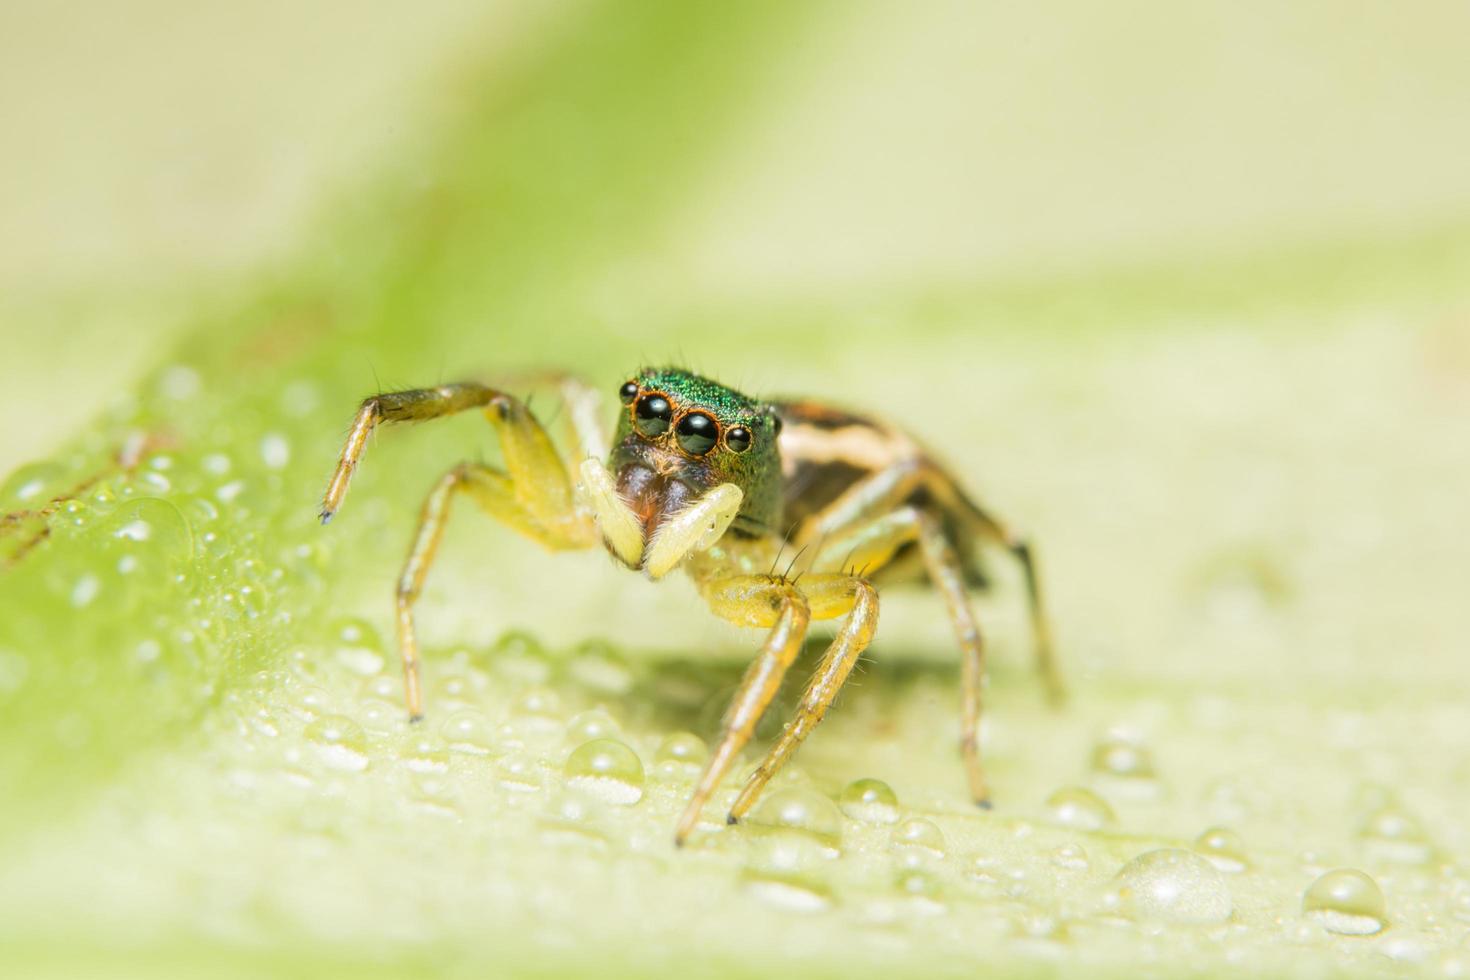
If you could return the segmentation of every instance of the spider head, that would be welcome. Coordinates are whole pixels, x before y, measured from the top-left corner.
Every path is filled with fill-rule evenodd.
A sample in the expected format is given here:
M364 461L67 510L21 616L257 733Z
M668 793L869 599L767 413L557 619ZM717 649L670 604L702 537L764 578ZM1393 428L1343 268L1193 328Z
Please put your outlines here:
M777 443L780 421L771 407L684 369L644 369L619 387L622 410L609 463L618 494L639 521L645 543L671 518L716 488L730 483L742 492L740 507L730 526L738 534L755 535L775 531L781 516L781 469Z

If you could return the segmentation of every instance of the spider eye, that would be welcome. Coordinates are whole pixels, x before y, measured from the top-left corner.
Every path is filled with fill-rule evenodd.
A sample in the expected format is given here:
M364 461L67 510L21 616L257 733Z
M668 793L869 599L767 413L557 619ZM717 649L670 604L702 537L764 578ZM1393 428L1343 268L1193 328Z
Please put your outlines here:
M671 423L673 413L671 405L664 396L656 394L649 394L640 399L634 407L634 426L640 434L649 437L655 437L667 431Z
M624 383L619 390L619 397L623 404L630 404L637 396L639 392L639 387L637 382L631 380Z
M728 430L725 435L725 443L732 452L742 453L748 450L752 443L752 435L749 429L742 426L737 426Z
M702 455L710 451L717 444L719 435L718 426L714 419L708 415L698 412L690 412L681 419L676 429L677 440L683 450L692 455Z

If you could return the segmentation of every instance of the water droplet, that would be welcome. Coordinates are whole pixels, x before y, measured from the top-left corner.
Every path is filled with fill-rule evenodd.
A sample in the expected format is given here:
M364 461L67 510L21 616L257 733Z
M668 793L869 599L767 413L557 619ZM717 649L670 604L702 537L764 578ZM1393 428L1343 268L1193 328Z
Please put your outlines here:
M1223 872L1234 874L1247 870L1250 866L1243 842L1239 835L1226 827L1213 827L1205 831L1196 839L1193 849L1203 856Z
M606 712L599 709L592 709L578 714L568 722L566 730L566 742L577 745L599 738L617 738L621 735L618 724Z
M91 604L97 597L101 590L101 582L98 577L89 573L82 576L77 580L70 593L70 602L74 607L81 608Z
M14 471L0 486L0 512L38 509L56 493L65 475L64 467L56 463L37 463L24 466Z
M921 849L935 856L943 856L946 849L945 837L939 827L927 819L919 818L910 818L899 824L892 833L890 840L892 846L897 849Z
M1115 816L1110 806L1099 796L1086 788L1073 786L1057 790L1047 799L1045 805L1049 819L1054 823L1080 830L1096 831L1113 823Z
M453 711L465 708L479 707L480 699L476 696L474 679L460 674L449 674L442 677L435 683L432 693L432 703L442 710Z
M198 372L191 368L183 365L174 365L163 370L157 380L158 391L164 398L175 401L184 401L195 397L202 388L202 380Z
M1091 765L1094 772L1104 776L1121 779L1154 779L1155 772L1151 755L1147 747L1137 741L1120 735L1110 734L1098 742L1092 750Z
M768 794L747 818L747 824L759 831L794 831L808 835L828 847L835 848L840 844L842 828L842 816L836 805L827 797L813 790L792 787Z
M362 687L362 696L369 698L403 703L404 693L403 682L400 678L384 675L372 676L365 681Z
M292 695L293 709L298 716L309 720L330 714L331 698L327 691L319 687L303 685L295 688Z
M1193 852L1172 848L1145 852L1126 864L1113 880L1120 911L1132 918L1180 923L1208 923L1224 921L1231 915L1232 903L1229 887L1223 875L1209 862Z
M809 912L820 910L832 905L833 893L823 874L830 855L829 850L818 840L798 832L784 831L754 838L742 876L748 891L767 903L790 910Z
M406 749L400 753L399 760L404 767L416 773L440 773L448 771L450 759L448 751L430 737L413 737Z
M534 759L522 753L516 753L503 758L498 767L500 785L507 789L516 792L535 792L541 788L543 774Z
M1430 863L1434 856L1434 847L1420 824L1412 815L1395 805L1389 805L1371 814L1359 831L1372 855L1384 860L1400 864L1419 865Z
M896 823L899 818L898 799L891 787L883 781L871 778L863 778L850 783L842 792L840 799L841 810L848 816L865 823L884 824Z
M330 768L342 771L362 771L368 767L367 743L366 735L360 726L351 719L337 715L323 715L307 725L304 731L305 737L315 745L318 757Z
M232 461L228 455L221 453L213 453L202 458L200 464L202 469L211 476L220 477L229 473L232 467Z
M683 765L697 767L702 765L708 757L708 749L704 741L698 736L688 732L676 732L667 736L657 749L655 760L660 763L677 763Z
M495 745L495 739L489 723L485 717L478 712L466 710L454 713L446 719L441 727L441 733L451 750L462 754L487 755L492 751Z
M644 771L636 752L622 742L607 737L590 741L578 747L567 759L563 769L569 786L610 803L627 806L636 803L643 797Z
M494 671L503 677L530 685L541 685L547 683L552 675L552 666L542 645L532 634L522 631L510 631L501 636L490 653L490 662Z
M1088 870L1090 864L1087 854L1083 848L1075 844L1067 844L1054 850L1051 855L1052 864L1065 870L1078 872Z
M262 460L268 469L282 469L289 463L291 454L289 442L281 433L267 433L260 442L260 453Z
M513 729L522 736L545 736L560 732L563 727L560 701L555 691L548 688L538 686L525 691L513 707Z
M1382 930L1387 924L1386 903L1381 889L1369 875L1354 869L1336 869L1323 874L1310 885L1303 896L1302 907L1304 914L1330 932L1345 935L1372 935Z
M616 696L624 695L631 691L634 681L633 673L622 658L609 643L599 640L589 640L578 646L568 667L568 673L572 679L584 687L599 693Z
M361 618L351 617L337 620L332 626L330 632L335 659L346 668L362 676L378 675L385 665L384 645L381 636L369 622Z
M899 870L894 879L895 888L907 900L913 910L928 914L938 914L944 911L943 890L940 878L931 871L919 868L907 867Z
M383 700L375 698L365 698L359 703L357 717L361 725L368 731L379 734L395 733L408 724L405 710L400 702Z
M601 814L600 804L594 799L580 793L559 792L549 798L539 822L543 829L552 832L548 836L558 840L567 840L600 845L606 843L606 835L598 825Z

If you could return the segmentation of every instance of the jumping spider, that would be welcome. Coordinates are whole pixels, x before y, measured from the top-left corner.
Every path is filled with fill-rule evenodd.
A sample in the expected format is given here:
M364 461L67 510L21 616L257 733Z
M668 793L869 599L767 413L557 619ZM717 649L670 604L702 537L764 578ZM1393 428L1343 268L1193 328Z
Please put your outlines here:
M643 369L620 386L621 411L610 451L597 415L598 393L573 379L555 377L578 446L579 460L565 460L526 403L499 389L471 382L379 395L363 401L324 499L320 517L324 524L338 511L369 437L379 422L420 421L480 408L499 434L505 469L467 462L450 469L428 494L395 596L409 716L418 721L422 706L413 610L443 532L452 498L463 492L492 516L552 550L605 547L620 563L655 580L683 567L715 614L735 624L770 630L724 717L723 729L675 833L681 845L697 824L704 805L749 739L801 648L812 620L845 618L789 722L728 812L733 824L749 811L764 787L824 716L878 626L877 584L922 575L942 595L962 653L962 749L971 795L978 804L989 806L978 743L985 645L967 597L967 587L983 583L977 562L981 545L999 545L1018 560L1026 582L1037 664L1053 701L1063 695L1029 545L968 498L953 478L906 435L886 423L807 401L762 402L682 369ZM798 556L785 575L771 572L784 549Z

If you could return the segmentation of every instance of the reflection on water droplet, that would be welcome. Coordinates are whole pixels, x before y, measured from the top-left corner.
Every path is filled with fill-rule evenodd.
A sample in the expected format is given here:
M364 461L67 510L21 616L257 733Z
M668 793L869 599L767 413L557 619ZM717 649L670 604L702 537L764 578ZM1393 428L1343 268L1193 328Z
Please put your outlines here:
M1425 831L1414 816L1395 805L1389 805L1371 814L1359 831L1372 855L1384 860L1400 864L1419 865L1430 863L1434 856L1434 848Z
M781 831L792 831L809 835L827 847L836 848L841 841L842 817L836 805L825 796L813 790L794 787L771 793L764 798L747 818L747 823L758 832Z
M617 738L621 734L618 725L606 712L599 709L592 709L578 714L568 722L566 730L566 742L577 745L599 738Z
M883 824L895 823L899 818L899 809L897 796L888 784L880 780L869 778L863 778L850 783L842 792L840 799L841 810L849 817L866 823Z
M590 741L578 747L568 758L563 768L568 786L613 804L630 805L638 802L643 796L644 770L636 753L622 742L607 737Z
M1372 935L1382 930L1387 924L1386 903L1381 889L1369 875L1354 869L1336 869L1323 874L1310 885L1304 894L1302 905L1303 913L1328 931L1344 935Z
M441 733L451 750L459 753L475 755L487 755L494 749L495 741L491 727L487 719L479 712L466 710L454 713L445 720L441 727Z
M368 762L366 736L361 727L351 719L338 715L323 715L307 725L304 731L305 737L314 744L318 757L330 768L342 771L361 771L367 768Z
M1045 805L1049 819L1054 823L1080 830L1095 831L1111 824L1115 818L1111 807L1099 796L1086 788L1073 786L1057 790L1046 801Z
M945 837L939 827L930 821L922 818L911 818L904 821L895 828L890 839L892 846L899 849L910 848L922 849L936 856L943 856L946 848Z
M1206 858L1220 870L1232 874L1240 873L1251 867L1243 842L1237 833L1225 827L1213 827L1203 832L1194 842L1194 850Z
M1120 911L1131 918L1179 923L1208 923L1224 921L1231 915L1232 903L1229 887L1224 877L1212 864L1193 852L1170 848L1146 852L1133 859L1114 878L1113 885Z

